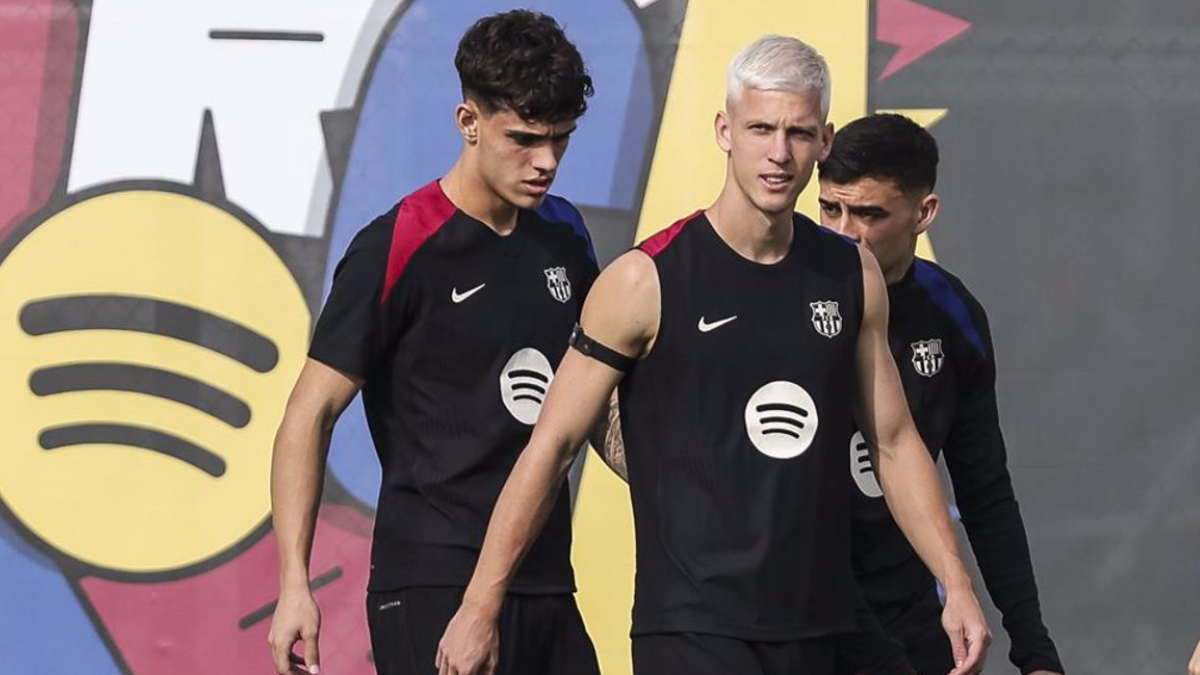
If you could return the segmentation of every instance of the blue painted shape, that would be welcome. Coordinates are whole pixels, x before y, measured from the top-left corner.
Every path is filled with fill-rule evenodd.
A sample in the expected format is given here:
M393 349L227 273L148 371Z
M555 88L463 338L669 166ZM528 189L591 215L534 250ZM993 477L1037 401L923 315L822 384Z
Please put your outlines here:
M0 615L0 662L6 671L17 673L84 673L99 675L121 675L119 670L96 628L58 567L44 555L33 548L16 534L9 523L0 517Z
M556 17L583 56L596 93L589 101L589 110L580 121L555 183L555 191L579 205L635 210L645 159L650 150L654 95L651 87L649 61L640 28L627 3L620 0L558 0L553 2L534 3L533 8Z
M478 0L468 3L416 0L405 9L379 54L366 93L331 231L325 290L327 296L333 269L356 232L403 197L444 173L453 165L462 141L454 125L454 108L462 99L453 59L461 35L479 17L513 8L510 0ZM654 101L647 53L639 25L628 4L622 0L536 0L523 5L554 16L583 54L596 92L574 135L555 182L555 192L580 205L634 211L645 159L650 151ZM365 505L375 506L382 474L358 400L342 415L333 436L328 465L336 479Z
M570 224L576 234L586 242L589 257L593 262L597 261L590 234L587 229L582 216L576 208L566 200L554 195L547 195L537 212L542 218L549 222L565 223Z
M975 326L965 302L957 293L946 276L933 265L917 258L914 262L914 276L930 295L934 301L954 322L965 338L975 347L984 358L988 356L984 342Z

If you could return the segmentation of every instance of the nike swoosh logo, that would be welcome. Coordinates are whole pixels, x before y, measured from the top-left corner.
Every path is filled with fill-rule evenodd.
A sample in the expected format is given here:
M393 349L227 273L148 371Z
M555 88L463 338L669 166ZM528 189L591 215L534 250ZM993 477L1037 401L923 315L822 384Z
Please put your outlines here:
M725 325L737 319L737 315L736 315L717 321L708 324L703 316L699 319L698 328L701 332L706 333Z
M456 288L452 289L451 300L456 304L461 303L482 289L483 289L486 283L479 285L460 294Z

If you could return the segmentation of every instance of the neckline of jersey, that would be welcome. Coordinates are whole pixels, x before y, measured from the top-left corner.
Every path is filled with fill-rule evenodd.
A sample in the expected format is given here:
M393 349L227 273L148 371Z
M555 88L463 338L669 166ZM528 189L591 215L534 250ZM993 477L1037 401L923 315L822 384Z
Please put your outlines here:
M527 210L518 207L516 220L513 229L507 234L501 234L485 222L471 215L465 211L449 198L441 184L444 177L439 177L433 181L440 196L455 209L454 215L460 216L475 226L480 227L492 236L496 241L501 242L512 239L521 228L521 222Z
M898 297L909 293L916 289L920 289L920 284L916 281L915 273L918 261L915 257L908 269L900 279L893 283L887 285L887 290L890 297Z
M793 220L793 237L788 251L783 258L773 263L763 263L750 260L739 253L722 238L705 212L701 211L699 215L706 236L710 238L719 249L723 250L726 258L731 260L747 269L758 271L765 274L776 274L791 267L793 261L798 259L800 254L800 240L805 233L805 229L794 215Z

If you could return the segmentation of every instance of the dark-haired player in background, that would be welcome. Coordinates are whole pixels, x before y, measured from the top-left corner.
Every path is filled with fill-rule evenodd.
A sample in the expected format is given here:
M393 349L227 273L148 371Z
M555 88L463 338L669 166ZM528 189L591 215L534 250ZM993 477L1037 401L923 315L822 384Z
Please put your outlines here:
M579 213L567 201L547 194L593 86L580 55L551 17L527 11L513 11L481 19L462 37L455 60L464 93L454 117L464 142L458 159L445 176L415 191L358 233L336 269L332 290L317 323L307 363L292 394L276 440L272 478L273 517L281 555L281 594L269 636L278 673L319 672L319 612L309 588L308 564L331 431L339 415L359 389L383 472L374 534L367 608L375 665L381 675L433 673L437 643L470 578L496 498L530 433L585 297L599 270ZM500 618L505 631L498 672L527 674L598 673L595 654L575 604L568 494L563 491L551 506L548 526L517 573ZM303 640L304 658L291 652Z
M908 118L892 114L878 114L852 122L838 132L829 155L819 166L821 223L859 242L874 253L886 281L890 307L888 339L917 428L931 452L945 456L960 513L987 586L1012 642L1011 661L1024 673L1062 673L1062 665L1043 621L1025 531L1006 465L1006 452L999 425L995 389L995 359L985 311L959 280L936 264L915 258L918 235L927 230L937 215L940 200L934 192L939 151L931 134ZM865 597L888 634L900 643L912 667L921 675L942 675L954 666L949 642L942 631L936 583L890 515L871 469L861 435L856 435L850 445L855 501L853 548L855 572ZM886 636L866 630L843 642L841 672L883 673L872 668L891 647Z

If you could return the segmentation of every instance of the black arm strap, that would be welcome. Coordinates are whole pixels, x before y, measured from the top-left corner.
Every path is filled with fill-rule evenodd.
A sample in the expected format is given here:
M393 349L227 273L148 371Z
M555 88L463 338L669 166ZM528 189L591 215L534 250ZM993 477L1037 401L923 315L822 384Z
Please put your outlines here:
M626 356L594 340L585 334L580 324L576 323L572 331L569 341L570 346L584 355L595 359L622 373L628 372L635 365L635 359Z

